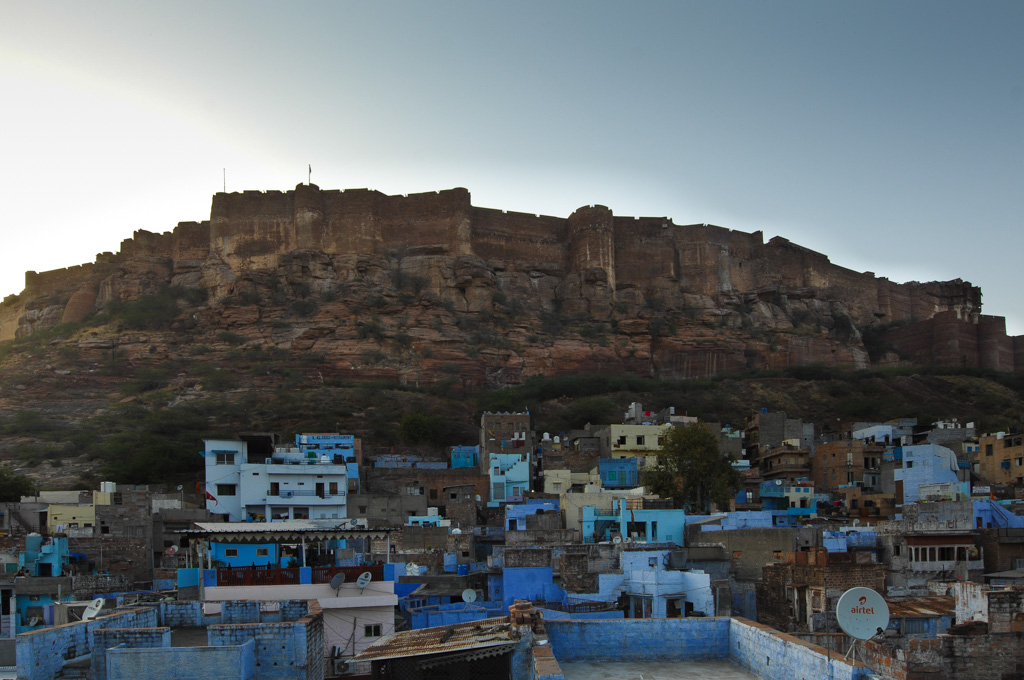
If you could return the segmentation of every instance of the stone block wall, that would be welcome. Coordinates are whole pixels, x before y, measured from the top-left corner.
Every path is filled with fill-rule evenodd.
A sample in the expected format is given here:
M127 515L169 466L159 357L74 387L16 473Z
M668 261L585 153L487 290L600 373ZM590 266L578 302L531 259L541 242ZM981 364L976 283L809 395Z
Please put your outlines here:
M255 643L251 639L234 646L208 647L173 647L154 649L113 648L107 651L107 673L105 677L95 676L95 680L137 680L141 678L172 678L176 680L247 680L263 677L256 673L254 654Z
M50 680L58 674L65 661L92 653L92 633L96 630L108 628L157 628L157 609L153 607L141 607L100 617L87 621L82 621L20 634L16 639L16 655L19 680Z
M855 661L844 661L839 653L831 654L825 649L760 624L742 619L723 619L729 622L728 637L728 658L745 670L767 680L793 680L797 678L831 678L835 680L855 680L869 677L870 669Z
M157 628L123 629L112 628L93 630L91 669L93 680L102 680L108 677L107 666L107 655L106 650L119 645L123 645L127 648L169 648L171 644L171 637L170 628L166 627Z
M728 658L729 619L711 618L681 619L564 620L544 622L556 659L560 662L586 662L647 660L652 661L693 659L722 660Z
M256 677L262 680L310 680L323 678L324 669L323 664L324 643L323 630L323 615L318 605L311 607L310 614L294 622L286 623L254 623L215 625L208 628L210 646L237 646L255 640L255 656Z
M990 633L1024 633L1024 587L1017 587L1005 590L990 591L986 594L988 598L988 617ZM1024 657L1024 647L1021 651Z
M171 628L182 628L201 627L203 623L202 603L196 599L188 601L169 601L159 603L160 623Z

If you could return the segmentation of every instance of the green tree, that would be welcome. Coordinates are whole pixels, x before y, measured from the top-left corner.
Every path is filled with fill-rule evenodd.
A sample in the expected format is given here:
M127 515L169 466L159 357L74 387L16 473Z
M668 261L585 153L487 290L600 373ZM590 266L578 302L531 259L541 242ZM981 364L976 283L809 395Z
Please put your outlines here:
M678 507L683 507L698 512L708 512L712 503L726 508L730 499L742 485L742 477L732 465L731 460L720 452L715 434L704 424L670 428L659 454L657 467L644 473L643 482L650 490L664 497L673 499Z
M10 471L4 468L0 468L0 502L19 502L23 496L29 496L34 494L34 486L31 480L24 476Z

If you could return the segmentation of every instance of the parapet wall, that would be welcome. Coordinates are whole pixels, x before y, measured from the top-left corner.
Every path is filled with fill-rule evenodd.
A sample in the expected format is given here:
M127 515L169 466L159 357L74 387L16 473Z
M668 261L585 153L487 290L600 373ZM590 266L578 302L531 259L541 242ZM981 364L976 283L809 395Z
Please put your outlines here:
M584 662L721 660L732 662L758 677L768 680L792 680L796 678L833 678L837 680L867 679L872 671L860 663L843 660L839 654L830 654L824 649L763 625L739 618L706 618L591 620L544 620L555 659L560 663Z
M1024 336L1010 337L1006 335L1004 318L986 315L976 315L966 318L954 310L938 311L931 317L888 331L884 339L902 354L919 363L954 367L973 368L1011 372L1024 371Z

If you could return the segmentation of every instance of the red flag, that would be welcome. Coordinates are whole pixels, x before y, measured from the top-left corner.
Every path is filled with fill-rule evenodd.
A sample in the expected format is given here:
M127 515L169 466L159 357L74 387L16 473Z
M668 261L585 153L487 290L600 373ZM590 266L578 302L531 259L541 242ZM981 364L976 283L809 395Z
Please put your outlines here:
M212 495L209 491L206 491L206 499L208 500L212 500L216 505L218 502L216 498L216 497Z

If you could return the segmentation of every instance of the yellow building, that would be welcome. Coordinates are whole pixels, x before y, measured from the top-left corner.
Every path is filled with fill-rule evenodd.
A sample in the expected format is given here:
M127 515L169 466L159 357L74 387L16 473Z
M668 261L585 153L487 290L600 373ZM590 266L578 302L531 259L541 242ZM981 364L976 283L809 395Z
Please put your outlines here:
M598 430L598 435L600 442L601 456L612 458L639 458L643 460L642 467L647 470L657 465L657 456L664 442L667 431L673 426L669 424L650 425L642 424L613 424Z
M51 535L57 533L65 533L70 528L77 528L94 527L96 520L95 505L59 505L51 504L47 512L47 528Z
M974 472L987 482L1001 484L1024 484L1024 435L1017 433L1000 433L981 435L978 440L979 444L978 449L974 454Z

